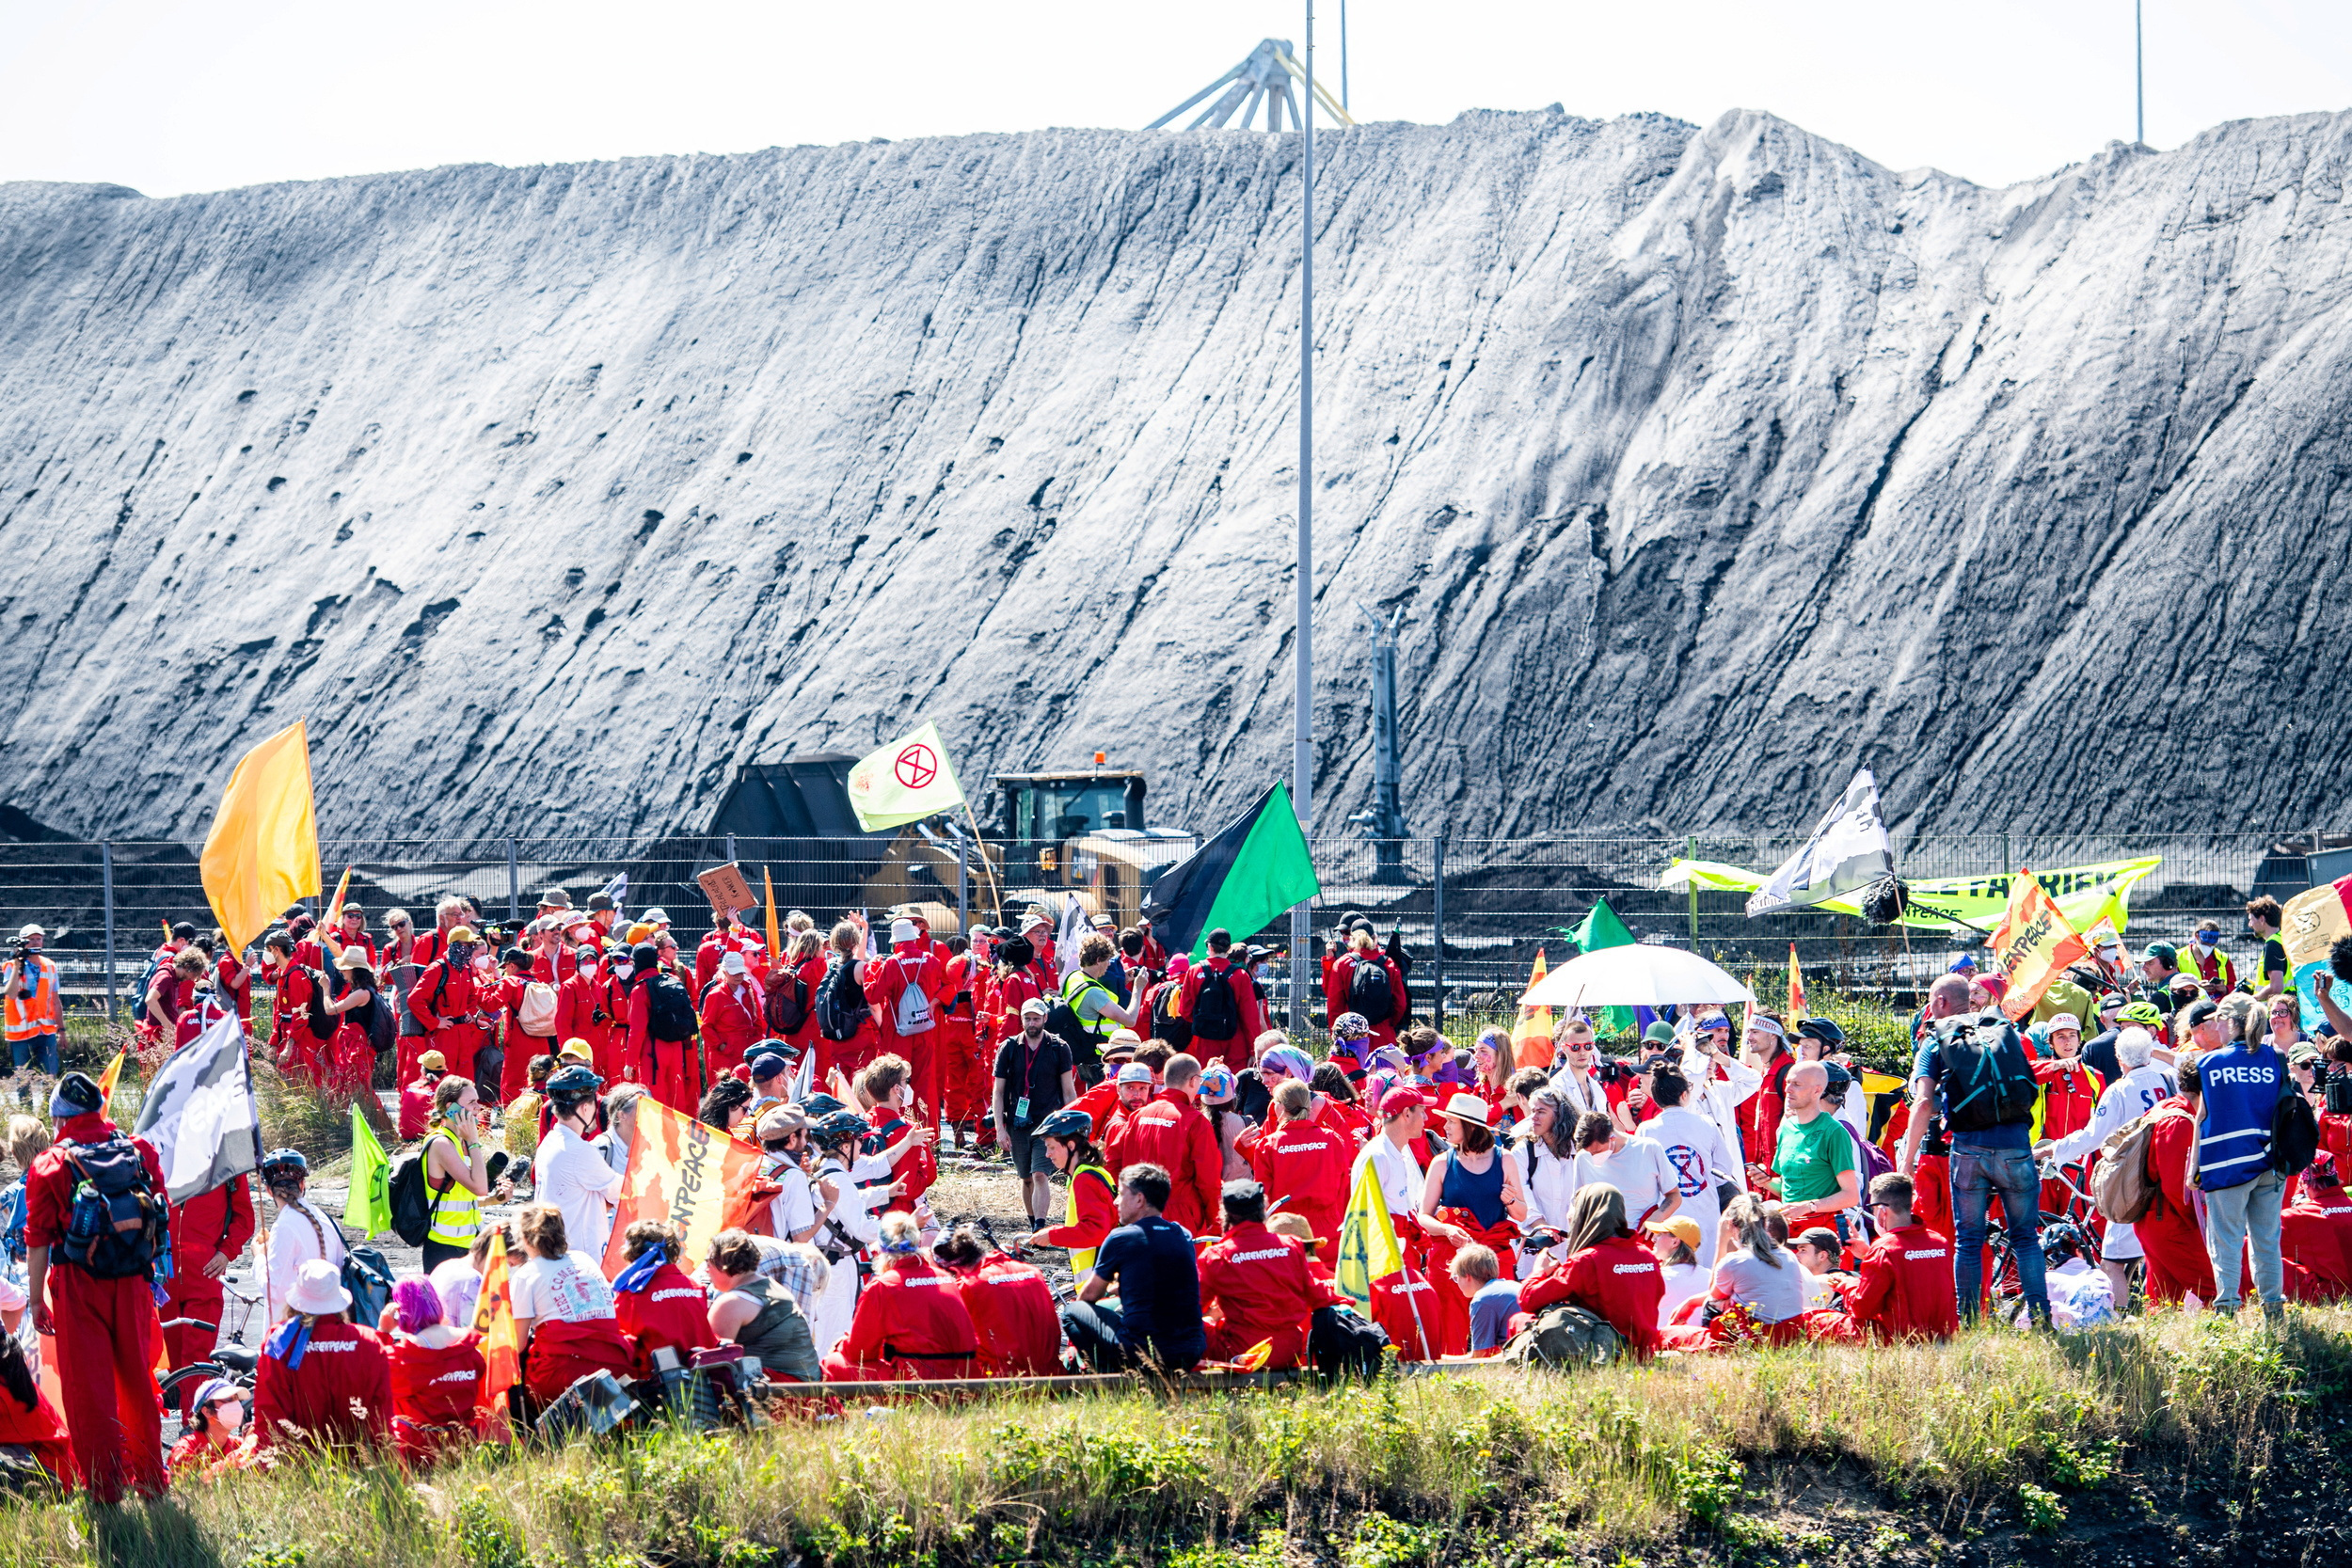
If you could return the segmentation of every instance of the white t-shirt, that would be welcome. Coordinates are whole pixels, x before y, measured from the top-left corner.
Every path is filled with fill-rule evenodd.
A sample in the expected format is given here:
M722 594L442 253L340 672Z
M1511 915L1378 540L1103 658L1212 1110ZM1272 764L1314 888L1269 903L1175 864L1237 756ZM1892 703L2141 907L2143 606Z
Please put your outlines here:
M539 1201L554 1205L562 1214L568 1247L601 1259L610 1237L613 1205L623 1180L596 1144L581 1138L574 1129L558 1123L539 1144L532 1159L535 1189Z
M797 1164L787 1161L770 1161L774 1167L769 1174L781 1184L783 1190L771 1201L771 1227L778 1238L787 1241L817 1223L816 1198L810 1179Z
M1358 1155L1350 1172L1350 1192L1367 1164L1371 1164L1391 1215L1417 1212L1426 1179L1408 1148L1400 1148L1381 1133L1375 1132Z
M1831 1277L1827 1275L1815 1275L1805 1270L1803 1281L1805 1294L1804 1307L1807 1311L1835 1307L1839 1305Z
M575 1249L563 1259L533 1258L513 1272L509 1285L516 1317L579 1323L616 1317L615 1298L594 1256Z
M482 1281L469 1257L450 1259L437 1266L427 1276L443 1303L445 1323L463 1328L471 1328L477 1310Z
M272 1320L276 1321L304 1262L322 1258L340 1269L347 1250L338 1221L318 1207L307 1195L295 1204L281 1208L271 1227L269 1244L268 1310Z
M1580 1152L1577 1162L1577 1189L1595 1182L1608 1182L1623 1194L1628 1223L1638 1226L1643 1216L1662 1202L1668 1193L1678 1190L1677 1178L1661 1144L1646 1134L1629 1138L1622 1148L1597 1156L1588 1150Z
M1772 1253L1776 1267L1768 1264L1741 1247L1725 1254L1715 1266L1715 1282L1730 1286L1730 1299L1747 1305L1753 1316L1761 1323L1775 1323L1798 1317L1804 1310L1807 1275L1791 1252L1775 1246Z
M1663 1292L1661 1299L1659 1323L1661 1328L1672 1325L1675 1312L1692 1297L1706 1293L1711 1286L1711 1272L1698 1263L1661 1265Z

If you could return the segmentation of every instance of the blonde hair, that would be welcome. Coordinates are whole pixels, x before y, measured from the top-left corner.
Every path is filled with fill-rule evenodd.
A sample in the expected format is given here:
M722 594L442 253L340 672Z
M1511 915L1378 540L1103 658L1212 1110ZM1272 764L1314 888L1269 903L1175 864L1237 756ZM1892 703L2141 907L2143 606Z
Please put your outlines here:
M861 935L858 927L850 922L843 921L833 928L830 939L831 946L846 958L854 955L860 944Z
M516 1226L522 1239L535 1255L551 1259L561 1259L566 1256L568 1240L562 1212L553 1204L535 1204L522 1210L516 1218Z
M1286 1080L1277 1087L1272 1097L1272 1103L1289 1120L1301 1120L1308 1115L1311 1103L1312 1090L1307 1083L1295 1078Z
M815 922L811 916L802 910L794 909L787 914L783 923L785 928L794 933L796 937L803 934L814 934Z
M33 1116L20 1114L9 1117L7 1123L5 1142L8 1154L22 1169L28 1171L35 1159L51 1146L54 1134L48 1125Z

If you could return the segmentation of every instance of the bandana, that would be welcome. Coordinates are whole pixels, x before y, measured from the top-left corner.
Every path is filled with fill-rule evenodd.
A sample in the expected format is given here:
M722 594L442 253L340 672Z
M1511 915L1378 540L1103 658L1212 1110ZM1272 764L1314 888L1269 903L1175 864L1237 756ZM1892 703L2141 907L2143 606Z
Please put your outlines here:
M633 1293L648 1289L656 1274L670 1260L667 1244L658 1244L649 1248L635 1260L627 1266L612 1282L612 1287L617 1292Z
M1750 1029L1767 1034L1775 1038L1786 1041L1786 1031L1782 1025L1768 1016L1758 1015L1749 1024Z
M303 1360L312 1335L312 1320L307 1315L297 1314L290 1318L269 1336L264 1347L267 1354L284 1362L290 1370L298 1370Z

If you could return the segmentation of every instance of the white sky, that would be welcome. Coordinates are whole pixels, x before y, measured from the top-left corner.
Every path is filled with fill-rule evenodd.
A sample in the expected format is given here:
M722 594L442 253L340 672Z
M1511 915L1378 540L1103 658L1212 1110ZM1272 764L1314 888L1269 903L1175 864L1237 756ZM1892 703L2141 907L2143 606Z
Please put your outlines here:
M107 181L156 195L479 160L510 165L1068 125L1144 125L1242 57L1261 36L1303 40L1303 7L1227 0L1036 0L991 6L928 0L816 6L803 0L409 0L394 5L310 0L0 0L0 180ZM1931 164L1985 183L2045 174L2133 133L2132 0L1350 0L1350 97L1358 118L1442 121L1470 107L1536 108L1555 101L1586 117L1653 109L1702 123L1735 105L1768 109L1899 169ZM2220 120L2352 105L2352 4L2344 0L2147 0L2148 141L2169 148ZM1339 0L1318 7L1318 74L1337 90Z

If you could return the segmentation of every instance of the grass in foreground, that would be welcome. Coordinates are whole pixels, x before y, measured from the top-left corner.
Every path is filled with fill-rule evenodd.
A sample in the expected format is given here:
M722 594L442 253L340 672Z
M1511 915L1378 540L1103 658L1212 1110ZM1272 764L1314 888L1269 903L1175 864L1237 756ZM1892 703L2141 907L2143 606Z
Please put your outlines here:
M1634 1561L1637 1553L1717 1561L1968 1561L1985 1531L2017 1544L2122 1515L2161 1558L2195 1497L2210 1500L2211 1540L2241 1561L2307 1552L2313 1540L2284 1500L2281 1479L2314 1464L2342 1472L2352 1377L2352 1312L2302 1313L2280 1340L2246 1326L2172 1318L2059 1341L1986 1331L1947 1346L1864 1352L1814 1348L1561 1375L1510 1370L1172 1402L1140 1392L1048 1403L1002 1399L950 1408L900 1407L749 1434L650 1439L547 1452L482 1451L415 1482L387 1468L307 1464L102 1514L79 1503L18 1506L0 1517L0 1563L233 1564L247 1568L523 1568L528 1565L1074 1562L1247 1568L1310 1560L1369 1568L1458 1562ZM1821 1478L1847 1502L1824 1509Z

